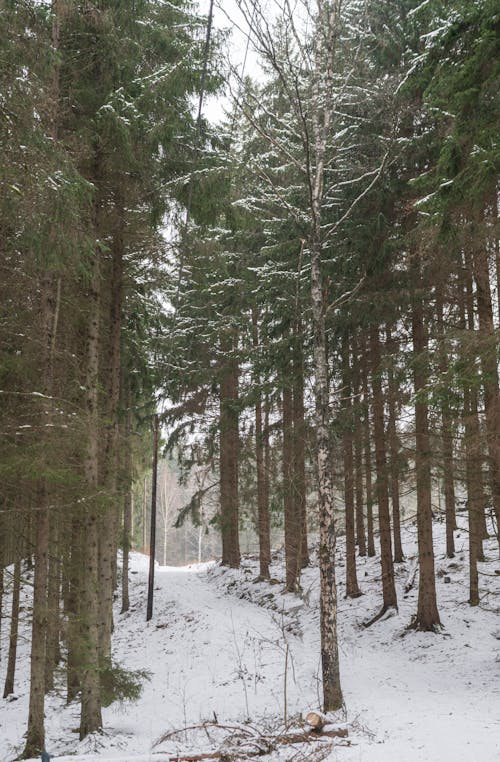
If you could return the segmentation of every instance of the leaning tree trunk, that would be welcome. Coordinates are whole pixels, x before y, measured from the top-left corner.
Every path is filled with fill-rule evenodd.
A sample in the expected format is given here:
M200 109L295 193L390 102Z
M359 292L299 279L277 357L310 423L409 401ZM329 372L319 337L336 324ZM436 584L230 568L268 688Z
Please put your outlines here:
M425 397L428 380L427 337L424 321L422 300L420 296L415 298L412 310L413 370L415 396L415 455L417 498L417 520L419 571L419 587L417 612L414 624L417 629L434 632L441 624L437 606L435 576L433 539L431 489L431 459L427 401Z
M397 598L395 586L391 536L391 529L388 490L388 476L384 421L384 403L381 379L380 375L381 371L379 329L378 325L374 324L370 327L370 343L373 415L375 443L376 483L380 538L383 604L381 614L390 608L397 608Z

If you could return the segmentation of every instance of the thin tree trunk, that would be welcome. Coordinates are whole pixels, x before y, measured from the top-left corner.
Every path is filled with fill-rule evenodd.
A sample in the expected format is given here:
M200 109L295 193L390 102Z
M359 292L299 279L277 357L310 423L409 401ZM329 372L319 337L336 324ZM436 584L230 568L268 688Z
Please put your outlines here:
M498 365L498 339L495 333L487 253L485 245L484 236L479 236L473 253L473 271L476 288L477 313L479 318L480 344L480 355L484 396L489 470L493 506L496 518L497 528L497 538L500 546L500 399Z
M130 603L129 598L129 556L131 544L132 514L132 463L131 440L131 414L129 404L128 406L126 428L126 434L123 445L125 448L125 473L124 477L126 486L124 497L123 522L123 551L122 574L122 599L121 614L129 610Z
M59 528L57 522L61 520L58 515L55 521L51 522L49 545L50 553L49 557L48 578L47 607L48 612L47 621L46 655L45 674L45 692L47 693L54 688L54 671L60 660L59 634L60 630L60 586L61 582L59 550Z
M374 537L373 508L373 496L372 475L371 452L370 400L368 380L368 369L366 359L369 352L368 344L365 342L361 355L362 359L361 366L362 372L363 404L364 413L363 428L363 438L365 473L365 486L367 513L367 556L372 557L376 556Z
M361 595L357 579L356 560L354 503L354 480L352 400L351 395L349 357L349 337L347 333L343 338L343 355L342 359L343 369L343 381L342 388L344 428L343 437L344 494L345 510L346 556L346 597L355 598Z
M143 539L142 543L143 553L147 553L147 478L145 475L143 486L143 501L142 524L142 535Z
M16 664L18 636L20 595L21 581L21 562L18 558L14 563L13 586L11 612L11 617L7 668L4 689L3 698L6 698L14 692L14 688Z
M453 422L448 397L445 395L441 404L441 436L443 456L443 471L445 506L446 538L446 553L448 558L453 558L455 553L454 534L456 526L453 444ZM437 306L437 320L439 337L442 345L439 352L439 366L441 374L445 374L448 366L448 359L445 342L445 331L444 324L443 301L440 295Z
M35 543L35 563L32 630L30 684L30 695L28 725L25 750L23 754L24 758L29 758L39 754L45 746L44 709L47 619L47 584L49 537L49 516L48 512L46 488L40 491L40 500L35 523L36 528Z
M75 699L80 689L80 647L81 643L80 622L82 571L83 562L82 551L85 545L83 534L83 523L81 517L75 515L72 519L71 532L71 542L70 553L66 558L65 577L68 581L68 588L65 600L65 611L67 620L66 633L67 661L66 669L67 677L67 702L69 703Z
M298 530L299 539L298 558L299 569L307 567L309 562L306 493L305 446L305 439L306 435L305 424L304 395L304 367L301 325L298 321L294 329L293 369L293 443L294 499L296 503L295 511L299 525Z
M376 473L377 474L376 487L378 510L381 553L381 562L383 601L382 613L391 608L397 608L397 600L394 577L391 536L391 529L388 490L388 479L384 419L384 403L380 371L380 354L379 331L378 325L371 325L370 330L370 343L373 417L374 425Z
M401 519L399 485L399 445L396 426L396 402L397 388L395 383L393 367L395 344L391 334L391 329L387 325L386 332L387 345L391 358L388 373L388 415L387 435L389 444L390 462L390 490L392 506L394 549L394 562L401 563L404 559L401 536Z
M474 457L476 461L477 474L474 478L476 498L477 502L472 515L476 522L475 532L477 560L484 561L483 539L488 536L486 523L485 510L488 503L485 488L483 470L483 459L482 434L478 406L478 390L479 384L475 383L470 384L468 404L469 410L469 425L474 437ZM467 325L470 336L475 336L475 321L472 264L471 258L466 252L465 257L465 285ZM478 380L479 370L476 366L476 356L471 358L470 375Z
M291 593L298 589L298 579L299 569L298 565L299 539L299 532L300 528L299 517L296 512L297 504L294 498L294 484L293 441L294 437L293 426L293 405L292 388L288 385L290 377L290 365L285 371L285 383L282 394L282 441L283 445L282 454L282 480L284 519L285 547L286 589Z
M255 382L256 391L255 410L255 441L256 463L257 492L259 552L259 578L264 579L269 579L269 566L271 561L270 532L268 493L266 489L265 458L265 452L262 417L262 395L260 383L260 375L257 370ZM258 319L257 309L253 308L252 313L253 342L254 352L257 353L259 344Z
M427 338L423 314L423 304L418 296L414 302L412 310L412 334L414 358L413 364L414 387L416 396L415 407L415 454L417 497L417 523L419 566L419 587L417 612L414 624L418 630L433 631L441 625L437 606L435 578L432 518L431 487L431 460L427 402L424 397L428 379Z
M221 348L226 363L223 369L220 384L220 491L221 513L222 553L222 563L232 568L238 568L240 563L239 529L238 490L239 432L238 393L238 365L236 359L230 355L236 350L237 341L234 337L230 339L225 339Z
M360 400L361 391L358 349L356 337L354 333L352 339L353 361L353 371L354 417L353 425L354 447L355 489L356 540L359 551L359 556L363 557L367 555L364 517L363 494L363 466L362 462L363 454L361 411L362 408Z

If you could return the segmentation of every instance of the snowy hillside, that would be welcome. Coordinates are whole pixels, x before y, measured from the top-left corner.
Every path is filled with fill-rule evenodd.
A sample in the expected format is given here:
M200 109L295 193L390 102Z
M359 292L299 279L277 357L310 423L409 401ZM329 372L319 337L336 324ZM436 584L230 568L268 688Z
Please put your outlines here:
M241 570L231 571L212 563L184 568L158 567L154 619L145 624L147 558L134 553L131 578L131 611L124 615L117 613L114 646L116 658L130 669L147 669L152 673L137 704L111 705L104 713L105 734L78 742L78 704L65 706L62 690L49 696L47 711L47 748L58 762L111 762L163 762L190 753L207 753L220 748L225 736L237 729L239 738L255 737L256 732L276 735L283 730L284 720L296 726L302 713L319 705L319 645L317 568L311 567L303 573L303 597L282 593L283 584L254 583L257 567L255 559L245 557ZM364 596L352 601L343 598L343 563L339 560L339 621L345 713L350 738L283 747L262 759L270 760L344 760L350 762L492 762L500 759L500 671L499 564L492 541L487 548L487 562L480 564L482 596L481 606L474 609L467 604L467 533L457 533L458 556L451 561L437 553L438 595L444 630L438 635L418 633L405 629L416 608L417 584L405 595L404 589L412 570L417 530L411 526L405 530L404 543L408 561L396 567L400 612L366 629L361 624L375 613L379 604L379 559L358 559L358 573ZM20 644L15 700L2 700L0 715L0 760L10 762L21 749L27 713L29 653L25 637ZM272 576L281 582L283 575L279 553L272 567ZM443 548L442 527L436 526L436 548ZM205 728L174 734L174 730L206 724Z

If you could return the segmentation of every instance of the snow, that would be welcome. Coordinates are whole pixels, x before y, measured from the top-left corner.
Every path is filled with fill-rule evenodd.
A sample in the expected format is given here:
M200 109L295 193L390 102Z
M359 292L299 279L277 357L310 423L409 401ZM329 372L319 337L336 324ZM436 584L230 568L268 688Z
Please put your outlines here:
M221 743L224 731L208 724L205 730L177 735L157 745L160 736L186 726L215 721L240 728L243 735L253 728L278 730L283 723L286 669L287 720L319 706L319 625L317 568L307 568L302 576L302 596L283 594L283 558L278 552L271 570L276 584L255 582L258 560L245 556L241 570L227 570L214 563L183 567L155 567L155 610L151 623L145 623L148 558L134 552L130 577L131 611L121 616L117 608L114 650L117 660L131 669L148 669L152 673L137 704L112 705L104 710L105 734L78 742L78 704L65 706L62 687L47 698L47 748L57 762L151 762L164 762L179 750L204 752ZM481 606L473 609L467 603L467 532L456 532L457 554L453 560L444 558L444 526L436 525L436 561L438 600L444 628L439 634L419 633L406 628L416 609L418 584L405 596L404 589L416 551L416 527L409 523L403 535L407 562L395 566L400 609L367 629L362 626L380 607L380 567L378 559L358 559L358 580L365 595L353 601L343 598L343 562L338 558L339 626L342 676L351 747L337 742L326 759L355 762L493 762L500 759L500 646L498 551L491 539L486 545L486 562L480 564ZM24 596L15 701L2 701L0 713L0 760L11 762L22 747L28 704L28 602ZM309 748L288 747L262 758L266 760L315 759ZM2 654L6 653L6 620L2 629ZM3 680L6 659L2 657L0 676Z

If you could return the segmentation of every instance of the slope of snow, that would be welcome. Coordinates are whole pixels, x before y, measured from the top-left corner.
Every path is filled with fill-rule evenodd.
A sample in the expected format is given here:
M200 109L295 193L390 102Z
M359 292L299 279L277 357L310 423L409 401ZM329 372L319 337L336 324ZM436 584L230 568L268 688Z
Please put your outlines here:
M137 704L113 705L104 710L105 735L78 741L78 705L65 706L62 687L47 698L47 749L58 762L151 762L164 762L178 750L210 751L222 741L223 733L210 725L204 730L174 735L161 744L160 737L176 729L209 721L240 728L243 735L251 728L280 730L286 714L287 721L320 704L319 624L317 568L308 568L302 577L303 596L282 594L282 560L278 555L271 571L280 584L255 583L257 560L245 557L241 571L226 570L213 563L183 568L156 567L155 615L150 623L145 622L147 560L139 554L132 554L131 611L115 617L114 652L117 660L130 669L150 669L151 675ZM416 530L411 526L405 530L404 543L408 561L396 567L400 612L366 629L361 624L375 613L380 603L380 567L378 559L358 559L359 580L364 596L352 602L342 595L344 566L339 558L339 626L342 676L351 747L333 748L327 759L354 762L491 762L500 759L500 577L495 573L500 567L493 540L486 545L487 561L481 565L482 606L474 609L467 605L467 534L457 532L457 557L450 561L437 551L444 547L443 527L436 526L436 560L438 596L444 630L437 635L406 630L416 606L418 584L405 596L403 589L415 554ZM27 715L29 662L27 637L20 639L16 701L0 700L0 761L12 762L21 748ZM291 747L264 759L314 759L316 749ZM2 635L2 654L7 654L5 620ZM6 659L2 658L0 675L3 681Z

